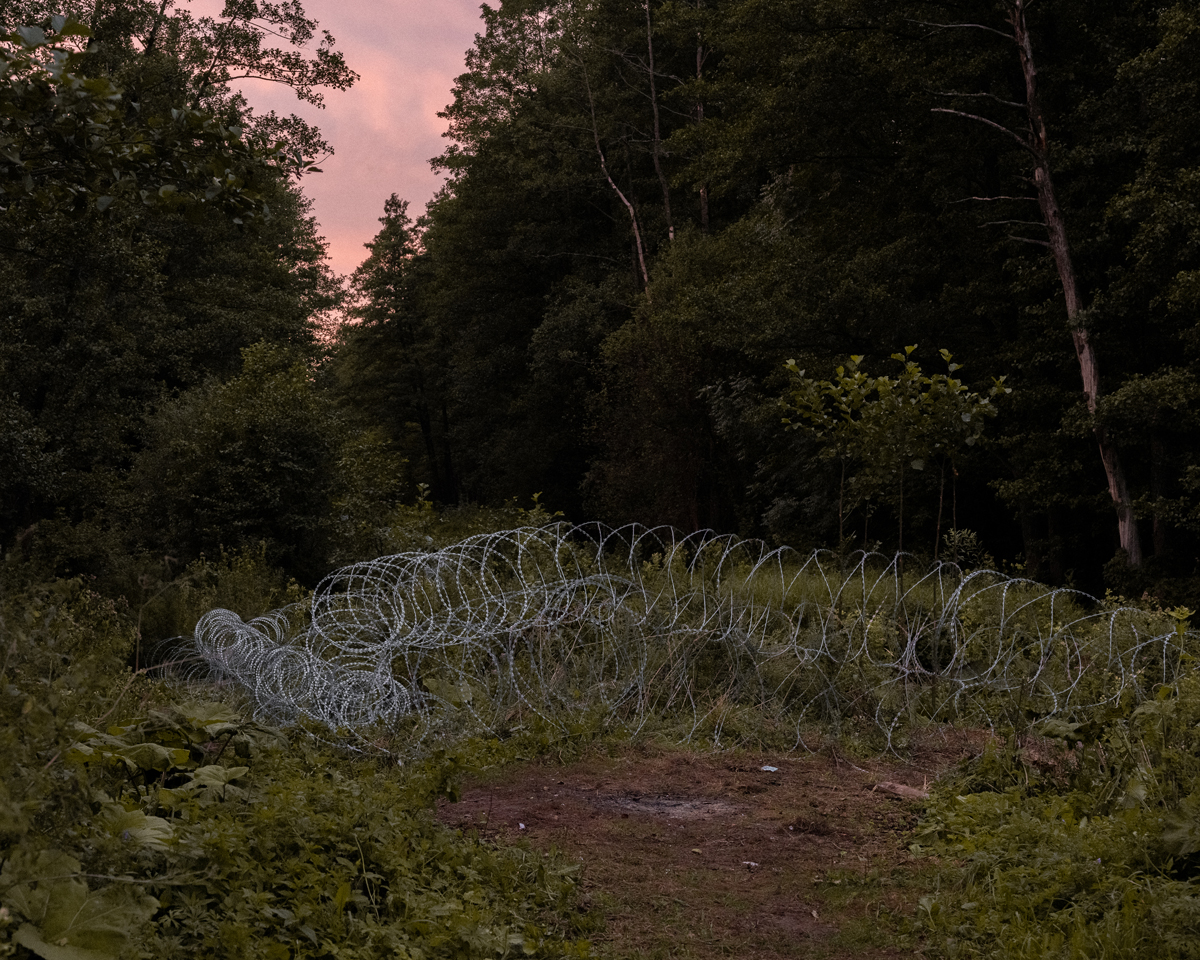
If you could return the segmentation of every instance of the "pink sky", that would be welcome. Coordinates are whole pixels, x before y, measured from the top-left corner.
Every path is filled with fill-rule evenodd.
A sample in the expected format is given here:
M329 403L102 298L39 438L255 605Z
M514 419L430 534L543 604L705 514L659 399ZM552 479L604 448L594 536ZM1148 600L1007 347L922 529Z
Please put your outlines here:
M377 233L385 199L393 192L410 201L410 215L418 216L444 180L432 173L428 161L445 150L445 122L435 115L450 102L453 79L464 70L464 55L481 28L479 0L304 0L304 11L332 33L347 62L362 78L348 91L327 91L324 110L299 102L289 89L261 81L245 81L242 90L253 107L261 113L271 109L282 115L294 113L319 127L337 153L321 166L323 173L305 178L304 190L314 201L314 213L328 242L333 267L337 273L350 273L367 255L362 246ZM197 13L211 4L203 1L189 4Z

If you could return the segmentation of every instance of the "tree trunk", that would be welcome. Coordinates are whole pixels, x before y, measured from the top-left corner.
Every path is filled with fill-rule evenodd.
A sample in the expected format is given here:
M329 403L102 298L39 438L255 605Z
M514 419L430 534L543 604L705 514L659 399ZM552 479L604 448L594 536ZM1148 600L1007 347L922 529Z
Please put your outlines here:
M1161 558L1167 553L1167 523L1161 515L1159 503L1166 494L1164 481L1166 461L1166 448L1161 436L1154 435L1151 442L1151 470L1150 491L1151 497L1155 504L1153 520L1153 544L1155 557Z
M1018 515L1021 529L1025 559L1025 572L1028 577L1035 580L1040 578L1042 563L1040 545L1035 529L1030 507L1026 499L1022 497L1018 502Z
M415 410L426 453L426 459L431 476L433 490L441 497L444 493L439 462L433 430L433 426L428 407L421 397L415 405Z
M841 459L841 471L839 487L838 516L839 525L838 548L839 552L842 550L845 543L844 526L844 491L846 467L846 460L843 456Z
M635 207L616 183L610 173L599 136L594 100L590 85L586 64L582 64L583 74L591 119L595 146L598 153L601 169L610 187L626 208L631 221L636 256L645 294L648 300L650 299L649 281L643 242Z
M935 534L933 556L935 563L938 559L940 542L940 530L943 513L945 472L945 460L942 461L939 489L939 496L937 516L935 527Z
M670 241L674 241L675 231L671 209L669 184L662 167L661 158L661 132L655 68L653 34L651 14L651 0L644 0L646 19L646 26L650 96L653 119L653 163L663 194L664 212Z
M1031 40L1026 21L1027 0L1011 0L1009 19L1020 57L1026 88L1026 102L1031 141L1028 145L1035 159L1034 184L1049 240L1048 245L1054 258L1063 290L1088 409L1094 419L1100 387L1098 360L1087 329L1080 316L1081 305L1078 285L1062 212L1057 203L1049 163L1047 131L1037 89L1037 74ZM1139 567L1142 563L1142 554L1131 499L1118 448L1099 423L1093 426L1108 484L1110 495L1117 509L1120 546L1125 550L1130 567Z
M160 27L165 16L165 11L170 0L162 0L153 24L152 31L144 44L142 54L146 56L152 53L156 44Z
M441 406L443 469L445 480L446 498L445 503L458 503L459 493L453 462L450 439L450 427L447 404L443 401Z

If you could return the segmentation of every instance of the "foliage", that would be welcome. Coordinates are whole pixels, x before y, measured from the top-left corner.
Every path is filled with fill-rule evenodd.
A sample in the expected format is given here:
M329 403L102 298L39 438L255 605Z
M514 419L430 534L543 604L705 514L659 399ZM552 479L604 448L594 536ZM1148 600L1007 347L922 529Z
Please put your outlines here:
M1200 709L1200 685L1190 669L1142 702L1124 697L1093 709L1080 709L1015 732L1003 747L994 744L939 788L919 831L919 849L952 858L963 866L958 879L921 903L920 926L935 938L944 956L1089 957L1195 957L1198 828L1196 799L1200 785L1196 738ZM1178 608L1167 612L1182 633L1194 611Z
M73 12L88 23L99 43L88 45L93 58L135 94L133 99L143 103L166 100L174 106L202 110L244 127L248 140L265 147L283 145L287 156L299 163L299 170L316 170L313 160L333 152L318 129L295 115L258 114L233 85L245 76L289 87L301 101L322 106L324 89L347 90L359 77L346 63L331 34L305 13L302 3L273 4L241 0L201 14L174 0L133 0L106 7L73 7ZM8 0L0 17L10 24L36 24L65 11L42 0Z
M790 396L783 401L786 410L803 421L783 420L790 430L807 426L825 446L827 453L842 461L844 479L847 461L853 464L851 507L880 495L895 483L900 523L899 542L903 547L904 476L907 469L924 472L927 460L939 458L953 470L963 447L971 447L982 437L985 419L998 413L992 399L1012 392L1003 376L995 380L986 397L969 389L964 382L952 376L960 367L945 348L940 351L949 368L949 374L926 375L912 356L915 345L891 356L905 366L899 377L870 377L857 368L863 357L853 355L846 365L838 367L836 381L815 381L789 360L786 366L792 376ZM843 496L839 491L839 535L843 510Z
M328 397L318 390L310 367L292 351L264 343L244 349L242 374L223 383L208 383L163 406L153 419L150 440L131 474L137 500L135 517L152 526L141 535L161 553L177 550L190 557L266 542L273 560L310 579L319 574L339 538L352 553L358 528L387 509L398 493L400 465L382 440L349 428Z
M353 301L348 312L355 322L342 324L331 373L334 390L348 408L378 424L410 461L420 463L419 474L429 485L436 501L453 504L458 499L453 452L447 431L448 401L444 379L446 337L431 325L418 295L422 267L420 232L407 213L408 203L394 195L386 202L381 231L368 246L370 254L350 278Z
M906 342L942 343L966 369L993 372L1014 390L985 450L963 444L945 468L962 510L954 525L979 531L998 556L1044 579L1103 592L1104 562L1114 551L1110 496L1094 452L1095 429L1118 438L1141 534L1154 549L1145 589L1180 589L1195 563L1194 284L1194 217L1183 197L1193 179L1195 128L1180 119L1195 86L1195 16L1191 8L1053 0L1028 10L1059 207L1067 223L1085 309L1079 316L1098 355L1103 387L1094 419L1080 398L1072 335L1062 327L1061 283L1045 246L1023 146L1000 133L1027 97L1001 10L991 3L788 2L781 0L572 4L567 0L510 0L484 8L482 29L444 114L453 141L439 162L451 179L419 224L420 248L406 264L403 296L379 288L367 298L378 324L355 335L339 377L351 385L360 371L371 388L350 401L374 415L402 411L416 481L430 483L438 498L496 502L540 490L573 515L765 536L805 548L833 542L835 502L846 499L838 458L826 460L812 435L777 436L769 408L788 388L785 359L813 372L854 354L876 364ZM941 542L941 473L889 455L873 501L888 548ZM381 370L370 347L385 345L393 363ZM900 513L899 464L909 487Z
M237 373L241 349L263 340L311 357L315 326L340 298L307 204L293 179L308 163L250 136L236 109L204 99L188 102L186 64L177 58L180 33L158 32L167 7L155 3L158 19L135 16L152 10L135 5L99 11L91 29L61 16L5 35L3 96L5 209L0 225L0 373L6 388L0 406L0 447L12 455L14 469L0 477L0 537L45 561L56 572L111 573L122 553L144 549L130 516L129 470L149 441L146 413L193 388ZM40 16L35 2L4 11ZM184 553L187 543L164 548L160 555Z
M121 675L118 658L133 642L129 619L75 582L63 581L3 595L2 736L0 794L0 951L50 960L194 955L308 957L585 956L587 944L573 939L568 919L575 882L573 868L523 849L497 849L437 825L427 810L436 797L451 791L462 760L448 754L406 767L346 758L304 738L249 723L224 704L188 698L178 687L147 686L143 677Z
M209 203L229 211L237 224L256 215L270 217L269 205L247 184L247 169L280 158L276 151L257 151L242 142L240 127L223 125L210 114L183 107L158 115L129 100L110 76L85 70L88 54L61 44L64 39L90 36L90 29L62 15L52 18L50 38L41 27L25 26L0 38L0 211L29 202L42 214L90 207L102 212L119 202L182 206Z

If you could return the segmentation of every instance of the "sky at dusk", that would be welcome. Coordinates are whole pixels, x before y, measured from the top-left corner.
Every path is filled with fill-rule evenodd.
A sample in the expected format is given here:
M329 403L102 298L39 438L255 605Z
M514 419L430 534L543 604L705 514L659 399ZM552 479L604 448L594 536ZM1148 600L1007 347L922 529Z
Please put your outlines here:
M288 88L261 81L243 81L242 90L257 112L293 113L318 126L337 154L321 165L323 173L304 178L304 190L314 201L314 213L328 242L334 271L349 274L367 256L363 245L377 233L384 202L393 192L410 201L410 215L418 216L444 180L430 170L429 160L445 150L445 122L436 116L450 101L454 78L464 71L464 55L482 26L478 0L304 0L304 11L332 33L347 62L362 78L348 91L326 91L324 110L299 102ZM203 1L189 4L197 14L220 5Z

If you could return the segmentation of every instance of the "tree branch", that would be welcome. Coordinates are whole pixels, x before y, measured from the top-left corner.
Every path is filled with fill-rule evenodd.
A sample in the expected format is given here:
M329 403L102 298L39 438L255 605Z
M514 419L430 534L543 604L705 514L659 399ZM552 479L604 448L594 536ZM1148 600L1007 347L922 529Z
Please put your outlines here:
M1019 109L1023 111L1027 108L1024 104L1012 101L1005 100L992 94L984 92L968 93L950 91L952 92L936 92L935 95L945 97L985 98L993 100L998 103Z
M938 112L951 114L975 120L998 130L1008 135L1040 161L1042 157L1039 151L1021 136L1003 125L981 116L947 108L932 108L931 112Z
M591 118L594 142L598 153L601 169L609 185L626 207L630 217L645 291L648 300L650 297L648 273L645 260L643 245L635 208L610 175L599 137L593 96L586 64L581 62Z
M971 201L983 201L1022 200L1038 202L1038 197L1000 195L1002 196L988 197L971 196L948 202L959 203Z
M1014 35L985 25L972 23L949 23L949 24L929 22L906 18L907 22L915 23L919 25L943 29L966 28L977 29L996 34L1010 40L1016 40Z

